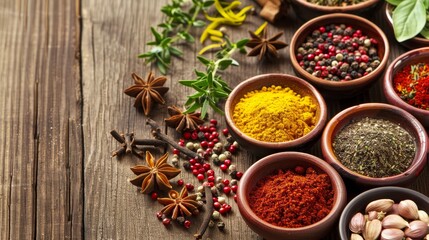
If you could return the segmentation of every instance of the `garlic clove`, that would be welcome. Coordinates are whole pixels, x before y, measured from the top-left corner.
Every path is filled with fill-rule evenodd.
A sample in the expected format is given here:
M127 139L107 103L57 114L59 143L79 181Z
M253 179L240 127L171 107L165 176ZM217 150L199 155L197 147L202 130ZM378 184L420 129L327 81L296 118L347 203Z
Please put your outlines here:
M387 229L390 228L398 229L402 229L409 226L409 223L399 215L395 214L390 214L392 215L388 215L383 219L382 223L382 227Z
M369 212L368 213L368 220L370 221L375 219L379 219L376 217L378 216L376 211L371 211Z
M429 233L429 229L428 224L420 220L416 220L409 223L409 227L405 229L405 236L414 239L419 239L424 237Z
M355 214L350 221L349 226L350 231L354 233L362 233L363 229L364 229L366 220L365 219L364 215L361 213L359 212Z
M388 229L383 229L381 233L381 240L402 240L404 236L404 232L402 230L393 228L386 228Z
M382 229L382 225L380 220L376 219L369 221L366 222L365 228L363 232L363 238L366 240L374 240L378 239Z
M425 240L429 240L429 234L427 234L424 239Z
M418 219L422 221L427 223L428 225L429 223L429 218L428 214L424 211L423 210L419 210L418 213L419 217Z
M391 210L386 213L390 214L399 214L398 211L398 204L396 203L394 204L393 204L391 209L389 209Z
M352 233L350 239L351 240L364 240L362 236L358 234L354 233Z
M410 200L402 200L398 205L398 211L399 215L400 215L406 219L416 220L419 216L418 213L418 209L417 205L414 201Z
M391 209L394 203L394 201L390 199L381 199L370 202L367 206L365 212L369 212L374 211L381 212L379 211L387 212Z

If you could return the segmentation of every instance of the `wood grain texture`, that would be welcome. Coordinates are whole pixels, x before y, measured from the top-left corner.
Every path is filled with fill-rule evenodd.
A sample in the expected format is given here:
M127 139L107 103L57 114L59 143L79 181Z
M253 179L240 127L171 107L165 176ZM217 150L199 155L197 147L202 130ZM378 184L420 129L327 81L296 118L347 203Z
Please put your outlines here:
M82 238L83 194L80 190L82 186L82 132L80 126L81 119L80 68L78 60L75 56L80 45L79 29L74 0L61 3L57 1L22 1L1 1L0 6L0 43L3 49L3 54L0 62L2 79L0 83L0 108L1 116L0 135L1 149L0 154L2 161L0 198L1 202L0 239L51 239Z
M118 158L111 158L109 154L120 146L108 133L113 129L122 132L133 132L140 138L152 138L145 122L147 117L133 106L134 99L125 95L122 91L133 83L131 76L133 71L144 78L152 70L159 76L158 70L152 66L145 65L137 55L150 49L144 44L153 39L149 29L162 21L160 8L170 0L130 0L126 1L112 0L53 1L45 0L0 0L0 45L3 51L0 63L0 239L190 239L201 221L202 215L191 218L192 225L189 231L175 224L165 229L154 215L163 207L127 181L134 176L129 167L145 163L143 159L128 155ZM184 59L175 59L166 84L171 89L166 95L166 105L155 105L150 117L163 125L163 119L167 117L167 105L182 105L191 90L180 85L178 80L194 78L193 68L204 69L195 57L202 44L197 43L181 46L185 53ZM232 88L245 79L254 75L273 72L293 74L287 49L282 51L279 60L271 63L258 61L239 54L234 56L241 66L224 72L224 77ZM232 213L222 219L226 224L226 230L221 232L214 228L208 230L204 239L261 239L245 225L231 196L227 200L233 207ZM361 95L349 100L327 100L329 118L346 107L365 102L385 102L379 80ZM284 41L289 42L294 32L303 23L291 11L285 21L275 26L270 25L269 32L285 31ZM392 33L384 22L381 9L369 18L384 29L391 43L390 61L406 50L394 41ZM241 28L228 28L228 33L233 40L248 36L247 30L254 30L264 21L256 15L251 15ZM244 171L258 159L242 149L232 160L240 171ZM428 166L411 187L429 196L429 171ZM182 173L171 181L175 189L180 189L175 183L179 178L198 186L197 179L182 168ZM210 116L218 119L221 128L226 127L222 116L210 112ZM320 157L320 148L317 142L309 152ZM176 139L181 138L176 132L162 128L167 134ZM214 166L217 176L229 177ZM335 230L324 239L337 239ZM257 3L250 0L242 0L245 5ZM164 152L158 151L153 153L158 159ZM194 30L198 36L201 30Z

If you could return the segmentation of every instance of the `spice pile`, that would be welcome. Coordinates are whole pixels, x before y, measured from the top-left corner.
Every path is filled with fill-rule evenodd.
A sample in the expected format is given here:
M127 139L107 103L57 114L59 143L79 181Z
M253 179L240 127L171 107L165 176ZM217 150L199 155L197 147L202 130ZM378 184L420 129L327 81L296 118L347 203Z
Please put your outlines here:
M309 2L317 5L326 6L343 6L341 7L348 6L358 4L362 2L364 2L367 0L306 0Z
M388 120L370 118L366 117L362 119L353 121L342 129L334 138L332 145L333 145L334 152L343 165L353 171L366 176L373 177L386 177L396 175L402 173L409 167L413 160L416 152L416 148L415 139L403 128L399 125Z
M316 77L333 81L347 81L365 76L375 70L380 64L380 60L377 47L378 43L376 39L366 36L360 29L356 29L350 26L343 24L338 25L330 24L331 25L322 26L312 32L300 46L295 54L300 66L306 71Z
M425 110L429 110L429 65L426 63L420 63L413 65L406 65L401 71L397 72L394 78L393 82L394 88L396 92L404 101L413 106Z
M411 200L403 200L397 203L390 199L379 199L371 202L366 206L365 213L363 214L359 212L353 216L349 224L349 228L352 233L350 239L355 240L363 239L367 240L384 239L429 239L429 218L427 213L423 210L419 210L417 204Z
M332 207L334 194L330 180L328 175L323 173L319 174L312 168L304 168L300 166L296 166L294 170L278 170L260 180L252 190L249 195L249 205L256 215L262 219L276 226L291 228L296 228L310 225L321 220L328 215Z
M314 128L316 121L316 116L317 106L309 96L301 96L289 88L284 88L280 86L272 86L270 87L264 87L260 90L252 91L244 95L236 105L233 114L233 120L235 124L242 132L255 139L268 142L281 142L293 140L303 136L309 132Z

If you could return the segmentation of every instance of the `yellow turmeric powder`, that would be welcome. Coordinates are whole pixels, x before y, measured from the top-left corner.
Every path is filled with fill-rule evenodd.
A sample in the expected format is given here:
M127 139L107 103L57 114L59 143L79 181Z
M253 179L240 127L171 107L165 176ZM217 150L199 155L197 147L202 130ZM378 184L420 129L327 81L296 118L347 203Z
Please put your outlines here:
M314 128L316 121L316 113L317 107L309 96L301 96L288 87L284 88L280 86L273 86L269 87L264 87L260 90L251 91L244 95L236 105L233 112L233 121L238 128L247 135L258 140L269 142L283 142L293 140L303 136L309 132Z

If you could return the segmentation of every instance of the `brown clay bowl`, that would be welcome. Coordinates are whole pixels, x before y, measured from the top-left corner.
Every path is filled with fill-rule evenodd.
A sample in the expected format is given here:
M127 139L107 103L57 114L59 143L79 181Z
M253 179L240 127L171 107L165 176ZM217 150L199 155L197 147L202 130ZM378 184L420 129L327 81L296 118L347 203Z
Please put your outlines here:
M387 101L391 104L403 109L415 116L428 130L429 128L429 110L425 110L420 108L415 107L402 100L399 96L395 91L393 84L393 80L395 75L398 71L401 71L404 66L424 62L428 63L429 55L429 47L425 47L409 51L396 58L388 67L385 74L383 81L383 91Z
M357 186L363 188L369 188L392 185L395 186L406 186L415 181L426 165L428 148L429 148L428 137L424 128L416 118L404 110L393 105L381 103L365 103L345 109L333 117L326 126L321 138L321 148L324 159L336 169L344 178L349 180ZM397 175L378 178L366 176L353 171L343 165L334 152L332 143L336 135L347 125L353 120L358 120L365 117L369 117L389 120L400 125L414 137L416 144L416 154L409 168L405 171Z
M322 15L334 13L345 13L361 15L365 16L375 8L380 2L380 0L368 0L357 4L345 6L327 6L319 5L311 3L306 0L291 0L292 6L297 16L304 20L308 20Z
M429 39L427 39L419 35L415 37L405 41L398 43L409 49L412 49L425 47L429 47ZM384 15L385 19L390 27L392 32L393 32L393 22L392 17L393 5L391 5L387 3L384 4L385 13Z
M258 75L250 78L242 82L232 90L225 104L225 115L227 126L231 135L236 139L240 146L253 153L259 156L262 156L277 152L288 150L294 150L308 147L316 141L322 132L327 120L327 109L325 101L319 92L310 84L304 80L291 75L273 73L269 74ZM303 136L294 140L283 142L267 142L258 140L247 135L238 128L234 122L233 115L235 106L245 94L251 91L260 89L265 86L270 86L273 85L288 87L302 96L309 96L317 106L316 115L316 123L314 128L310 132Z
M274 240L283 239L288 240L305 239L307 240L320 239L332 230L346 203L347 199L347 192L343 181L339 174L326 162L319 158L309 154L298 152L282 152L267 156L258 161L249 168L244 174L240 182L237 198L238 208L242 217L250 228L259 235L268 240ZM253 211L249 205L248 199L253 188L260 179L270 174L277 169L288 169L296 167L294 166L311 167L319 173L326 173L330 178L334 192L334 201L333 206L329 214L320 221L308 226L297 228L286 228L273 225L259 218Z
M339 222L338 226L339 228L340 238L344 240L350 239L351 233L349 229L349 225L350 221L354 215L358 212L363 213L367 205L371 202L375 200L389 198L398 203L403 200L407 200L408 199L414 201L417 205L419 210L424 210L425 212L429 212L429 198L423 194L414 190L406 188L389 186L390 187L380 187L365 191L354 198L347 204L342 213Z
M297 75L305 79L318 88L325 97L338 98L351 97L357 94L380 77L384 70L387 64L389 53L389 42L382 30L370 21L358 16L349 14L336 13L321 16L313 19L305 23L296 31L291 40L290 47L290 57L293 69ZM346 24L361 30L364 34L377 40L378 44L378 55L380 59L380 65L373 71L367 75L359 78L348 81L330 81L314 76L301 67L296 57L296 51L305 40L308 35L312 33L315 29L329 24Z

